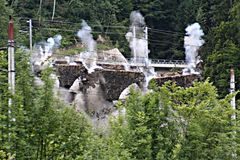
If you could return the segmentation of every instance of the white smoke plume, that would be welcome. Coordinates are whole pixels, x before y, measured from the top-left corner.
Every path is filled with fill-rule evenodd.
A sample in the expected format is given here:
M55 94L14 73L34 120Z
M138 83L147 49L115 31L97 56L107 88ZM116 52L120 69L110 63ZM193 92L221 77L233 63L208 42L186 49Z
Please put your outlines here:
M133 26L144 27L145 25L145 20L141 13L137 11L132 11L130 15L130 21L132 25Z
M198 74L200 73L196 71L196 66L199 61L200 61L200 56L199 58L198 52L199 48L204 44L204 40L201 38L204 34L199 23L195 23L189 26L185 29L186 33L186 35L184 38L184 44L186 60L188 67L183 70L183 74Z
M61 44L62 36L58 34L59 35L56 35L53 37L54 41L54 46L55 48L59 48Z
M90 26L83 20L81 26L83 27L78 31L77 35L81 40L84 45L86 46L87 50L84 52L80 53L80 59L82 62L84 66L88 71L88 73L92 73L97 68L102 68L98 66L97 66L96 62L98 57L96 49L96 45L97 45L94 39L93 40L92 30Z
M136 11L132 11L130 15L130 21L131 23L130 30L125 36L129 43L129 47L130 47L133 59L134 62L138 62L145 63L148 61L148 53L149 53L147 45L148 45L147 39L145 37L145 33L144 29L146 24L145 23L144 17L142 16L140 12Z
M50 58L52 56L53 52L53 50L59 48L61 44L62 35L56 35L53 37L51 37L46 40L48 41L43 41L38 43L34 45L33 50L31 57L31 61L32 67L34 72L38 72L42 70L43 67L44 69L44 65L48 65L46 63L49 57Z
M51 56L53 52L53 50L59 48L61 44L62 36L60 35L56 35L53 37L48 38L46 43L44 43L44 50L45 56L46 58Z
M130 15L130 21L131 23L130 30L125 36L129 43L129 47L130 47L133 58L133 63L137 64L139 63L143 65L143 66L139 68L141 72L143 72L145 76L145 84L143 84L143 90L144 92L148 91L148 84L152 78L154 78L156 74L154 70L154 68L149 66L150 62L148 58L148 54L149 54L147 37L146 25L144 18L141 14L141 13L137 11L133 11Z

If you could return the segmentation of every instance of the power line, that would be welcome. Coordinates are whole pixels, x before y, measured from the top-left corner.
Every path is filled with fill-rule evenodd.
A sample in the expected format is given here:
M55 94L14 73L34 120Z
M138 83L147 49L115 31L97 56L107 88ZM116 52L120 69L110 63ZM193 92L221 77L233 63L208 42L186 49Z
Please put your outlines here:
M92 27L90 28L99 27L114 28L130 29L128 28L130 27L119 25L101 25L97 24L99 25L94 24L90 26ZM81 23L68 22L60 21L55 21L45 20L40 22L55 23L68 24L76 24L81 25ZM33 21L37 22L35 21L39 22L38 20L31 20Z
M147 39L143 38L135 38L137 39L149 41L150 46L151 45L157 46L162 46L169 45L169 44L177 46L177 43L167 41L163 41L152 38ZM181 32L176 32L165 30L160 30L151 28L147 28L150 30L150 35L154 36L156 35L151 35L155 33L170 35L173 36L179 36L183 37L183 34L178 34ZM69 29L53 28L43 28L40 26L36 27L34 27L35 30L38 29L54 31L58 31L69 32L75 33L78 31ZM126 32L115 32L93 31L90 33L97 34L102 34L109 35L113 34L120 35L126 35ZM117 28L121 27L122 28L128 28L130 27L120 26L104 26L107 27L113 27ZM127 42L125 41L121 41L118 40L114 41L109 41L112 42ZM57 23L63 22L61 21L54 21ZM95 26L102 26L100 25L92 25ZM132 36L129 38L133 38L133 36ZM46 22L51 22L49 21L48 21ZM66 23L71 23L69 22L68 22ZM195 46L193 45L192 45L190 46Z
M159 36L161 34L169 36L178 37L183 37L184 35L177 34L167 33L169 32L149 32L149 35L155 36L156 34L157 33Z
M156 32L165 32L173 34L180 34L182 32L177 32L168 30L164 30L158 29L149 28L151 31Z
M152 45L157 46L155 45L162 46L169 45L169 44L177 46L177 44L173 42L165 41L163 41L151 38L147 39L143 38L136 38L138 39L145 40L149 41L150 45ZM110 34L115 35L113 34L120 35L124 35L127 33L117 32L104 32L92 31L93 34L99 34L112 35ZM51 28L40 28L44 30L56 31L60 31L69 32L76 33L76 31L74 30L65 29ZM127 42L122 40L121 40L118 40L114 41L107 41L110 42ZM159 33L168 34L168 35L171 33L157 32ZM131 38L133 38L132 35ZM50 37L45 37L48 38ZM192 46L194 46L193 44Z
M182 32L179 32L167 30L157 29L148 27L148 29L152 31L152 32L159 33L171 34L175 35L174 34L180 35L182 36L183 35ZM91 28L98 27L114 28L125 29L129 29L130 27L131 26L115 25L105 25L93 24L89 26L93 27ZM65 21L61 21L53 20L55 21L49 20L44 20L40 22L54 23L69 24L80 24L80 23ZM32 19L32 21L39 22L39 20L36 20ZM28 19L26 18L25 18L26 20Z
M73 32L77 33L79 31L67 29L52 28L43 28L37 27L37 29L44 30L57 31L70 32L75 33ZM95 31L91 31L91 33L97 33L101 34L99 33L106 34L127 34L125 33L121 32L123 33L119 32L107 32ZM36 27L34 27L32 28L36 30Z
M149 45L159 46L163 46L170 45L178 46L177 41L176 43L169 41L163 41L155 39L150 39L152 38L147 39L143 38L135 38L137 39L147 41L149 42ZM107 40L107 42L114 42L112 43L120 42L124 42L124 43L128 40L114 40L116 41L112 40ZM93 32L91 33L96 33L111 34L116 34L118 33L110 32ZM51 38L49 37L43 36L45 37L43 38ZM191 46L198 46L196 45L188 45ZM130 36L130 38L133 38L133 36ZM48 29L47 27L46 29ZM56 29L55 31L57 31Z
M147 40L150 42L162 43L171 44L175 45L175 43L167 41L162 41L155 39L151 38L147 39L143 38L138 38L136 39ZM93 34L99 34L112 35L110 34L114 35L115 34L120 35L124 35L127 33L123 33L117 32L119 33L115 32L104 32L92 31ZM40 28L44 30L57 31L71 32L73 33L77 31L73 30L63 29L51 28ZM133 38L132 36L129 38ZM115 41L118 42L120 41Z

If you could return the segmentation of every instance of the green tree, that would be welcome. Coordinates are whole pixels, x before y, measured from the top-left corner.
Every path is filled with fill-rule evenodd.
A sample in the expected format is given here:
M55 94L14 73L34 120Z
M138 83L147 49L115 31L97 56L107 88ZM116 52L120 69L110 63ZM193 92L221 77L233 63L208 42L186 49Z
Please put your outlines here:
M36 86L34 82L34 78L29 61L29 56L27 52L22 50L17 50L15 54L16 62L16 88L14 96L8 93L7 72L1 72L6 70L7 66L7 58L5 52L0 52L0 66L1 70L0 75L0 79L1 83L0 88L0 99L1 97L0 106L1 107L0 114L0 136L1 144L0 149L2 158L8 159L12 155L17 159L74 159L81 158L88 159L89 155L88 149L90 149L89 145L94 137L90 125L84 115L76 112L73 108L69 108L64 104L60 103L59 100L54 97L53 90L53 83L50 78L51 70L49 69L43 71L41 77L44 85ZM11 113L9 117L9 109L8 100L11 96L12 100ZM91 147L94 148L93 142Z
M127 101L123 106L127 109L126 116L126 121L127 129L124 134L124 140L122 146L126 146L130 156L134 159L185 159L234 159L234 153L239 153L239 138L236 133L239 127L230 117L236 112L233 110L229 102L232 96L228 96L223 99L219 99L216 88L212 84L207 81L203 82L195 83L193 87L187 88L178 87L175 84L167 83L162 87L153 87L154 91L145 95L139 95L139 93L132 91L130 96Z
M231 97L232 96L228 96L223 99L219 100L216 88L212 84L207 81L203 83L195 83L194 86L186 89L180 88L172 92L171 100L177 112L178 121L180 122L181 140L179 144L179 154L177 155L178 159L234 159L232 156L234 151L239 152L239 150L233 147L239 148L236 146L234 146L235 142L239 145L239 139L235 139L234 136L235 132L239 126L231 119L231 115L235 113L234 112L229 102Z
M240 41L240 33L239 26L240 28L239 18L238 13L239 15L239 10L240 2L235 2L233 8L231 11L231 16L229 20L225 22L220 23L220 25L212 29L209 34L207 44L203 52L205 52L204 58L205 64L204 76L209 77L214 83L219 90L219 94L223 97L228 93L228 89L229 75L230 75L229 71L231 67L235 68L236 77L239 77L239 72L238 67L240 47L239 43ZM237 84L236 88L239 89L239 84Z
M29 61L29 53L21 49L17 49L15 53L16 67L16 88L13 101L14 101L13 107L14 106L13 112L12 114L15 119L15 121L12 125L16 127L14 131L14 137L15 135L14 142L15 144L14 149L16 154L16 158L19 159L33 158L34 149L33 140L32 142L33 130L34 126L33 121L34 116L33 114L35 109L36 93L36 87L34 83L34 78Z
M11 153L11 144L12 144L9 140L11 135L9 134L10 132L10 120L8 112L9 110L8 103L8 99L10 96L9 92L8 91L8 81L7 76L8 78L7 65L7 53L4 51L0 51L0 142L1 140L0 150L2 153L1 158L8 158L5 156L9 155L6 153Z

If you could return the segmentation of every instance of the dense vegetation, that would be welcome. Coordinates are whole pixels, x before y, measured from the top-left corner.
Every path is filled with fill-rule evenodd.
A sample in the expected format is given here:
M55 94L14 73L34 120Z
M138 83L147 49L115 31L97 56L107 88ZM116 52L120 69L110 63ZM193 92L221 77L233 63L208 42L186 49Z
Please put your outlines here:
M138 92L132 91L130 96L125 103L118 103L119 114L120 113L118 117L113 117L110 123L112 127L106 132L92 129L91 125L82 113L78 113L72 108L66 107L60 102L55 99L52 88L53 84L49 77L50 69L45 70L42 74L42 78L44 82L43 86L35 86L28 61L28 55L19 49L16 53L17 61L16 71L17 75L16 84L16 92L13 97L8 91L6 77L3 72L0 77L1 82L0 91L0 105L1 109L0 116L0 128L1 134L0 139L1 143L0 150L0 156L2 160L11 157L18 159L101 159L169 159L173 160L194 159L238 159L235 155L240 153L239 124L238 120L233 120L231 116L238 113L233 110L229 102L232 96L228 96L223 99L219 99L216 89L212 84L207 81L195 83L193 87L187 88L182 88L170 83L170 82L161 87L157 87L152 83L153 92L143 95ZM1 52L0 67L6 69L6 53ZM11 115L8 111L9 109L7 104L10 97L14 98L11 108ZM126 114L120 110L126 108Z
M36 87L29 63L29 54L17 49L16 56L16 93L13 97L8 91L7 78L7 54L4 50L0 52L0 159L50 159L158 159L185 160L196 159L200 160L211 159L240 159L234 155L240 153L239 120L234 121L230 118L234 113L229 103L231 96L226 96L228 92L229 73L230 65L235 68L238 83L240 75L239 69L240 53L240 0L215 0L211 1L205 0L154 0L150 1L124 0L106 0L100 1L90 0L55 0L51 1L39 0L0 0L0 47L6 47L7 41L7 27L9 13L14 15L15 25L16 46L28 45L28 35L20 31L27 30L27 22L28 18L34 19L33 24L34 41L39 41L58 33L63 35L63 47L69 47L76 43L75 35L80 26L82 19L86 20L93 28L95 38L100 34L105 37L112 46L116 46L128 56L129 50L124 35L128 31L129 21L129 16L132 10L138 10L144 15L149 31L149 40L151 52L150 57L155 58L184 59L183 47L184 27L196 21L200 23L204 30L206 43L201 49L201 55L204 61L204 77L211 77L204 82L196 83L191 88L182 88L170 83L168 83L161 87L152 86L153 92L143 95L132 91L130 96L124 104L118 103L119 110L126 108L126 114L112 119L111 127L107 133L93 130L90 124L84 115L76 112L55 99L52 89L53 85L48 75L52 72L48 69L41 74L45 85ZM13 103L10 109L12 114L9 114L8 100L11 96ZM240 88L240 84L236 83L238 89Z

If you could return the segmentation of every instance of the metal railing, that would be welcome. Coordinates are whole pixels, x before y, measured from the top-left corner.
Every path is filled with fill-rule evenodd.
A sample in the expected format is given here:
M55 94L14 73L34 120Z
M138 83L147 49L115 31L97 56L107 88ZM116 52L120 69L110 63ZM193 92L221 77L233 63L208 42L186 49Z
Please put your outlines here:
M96 63L101 64L121 65L138 66L144 66L161 67L179 67L183 68L187 65L186 61L182 60L176 60L158 59L151 59L141 58L133 59L135 58L118 59L114 57L109 57L105 59L104 58L98 59L97 58ZM81 61L79 59L71 58L71 61L73 62L77 62ZM88 59L89 63L91 61L95 61L95 59Z
M145 59L140 60L142 59L139 60L138 58L136 61L132 58L130 58L126 60L130 63L142 63L157 64L176 64L185 65L187 64L186 61L182 60L175 60L159 59L147 59L149 60Z
M151 64L179 64L186 65L187 64L186 61L182 60L173 60L159 59L151 59Z

